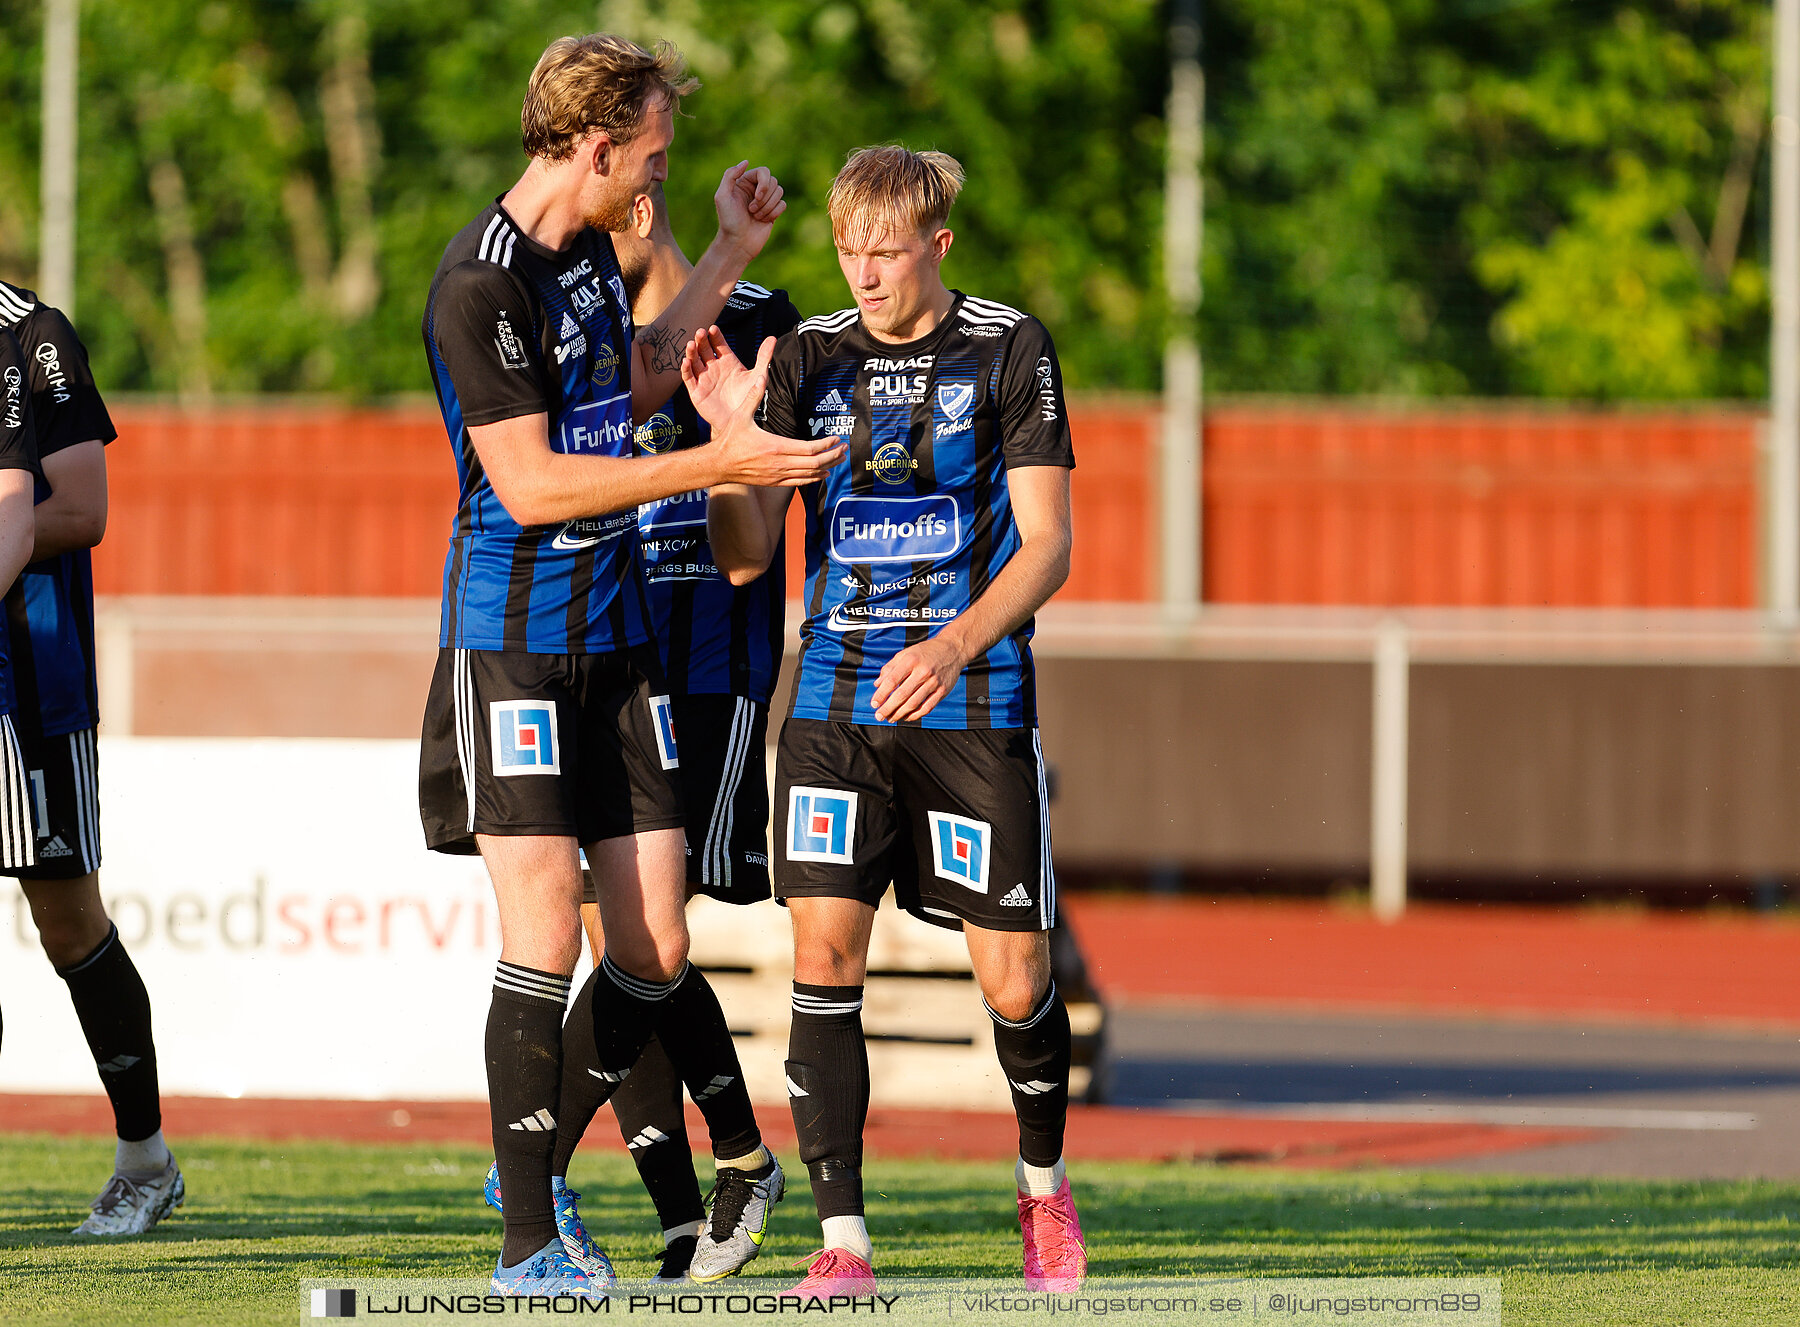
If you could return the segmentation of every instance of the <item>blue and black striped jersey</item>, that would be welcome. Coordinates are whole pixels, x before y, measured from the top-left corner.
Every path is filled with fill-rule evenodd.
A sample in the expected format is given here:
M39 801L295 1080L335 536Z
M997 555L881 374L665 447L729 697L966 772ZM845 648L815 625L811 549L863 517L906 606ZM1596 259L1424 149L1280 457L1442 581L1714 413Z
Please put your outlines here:
M670 688L677 693L740 695L766 705L773 694L783 651L785 582L784 549L778 549L767 573L748 585L735 588L716 566L706 530L706 490L698 490L640 506L638 526L654 626ZM740 281L716 323L741 362L752 363L764 338L788 333L801 319L786 293ZM703 444L711 433L683 389L636 430L639 454L661 454Z
M4 596L11 659L8 685L17 724L49 737L90 729L99 723L91 551L83 548L30 563ZM25 369L38 460L83 442L110 443L118 436L89 369L86 349L62 312L40 303L32 292L0 282L0 326L11 330L26 361ZM52 492L39 471L34 499L41 504Z
M552 252L529 239L496 201L448 245L432 284L422 328L440 408L455 454L461 495L444 569L441 646L556 654L602 653L648 641L649 615L639 563L635 509L549 526L519 526L495 495L470 439L469 427L547 413L549 446L559 453L629 457L634 451L630 388L631 317L610 236L586 229L563 252Z
M931 333L905 346L879 342L867 333L855 308L802 322L778 347L769 373L764 422L771 432L792 437L843 436L849 444L848 460L800 492L806 519L806 608L791 716L875 724L871 700L879 670L901 649L929 637L978 598L1021 545L1006 478L1011 467L1075 465L1060 371L1049 335L1038 321L1012 308L955 292L951 309ZM1029 646L1034 624L1029 620L966 668L951 692L921 722L932 729L1034 727L1035 679Z

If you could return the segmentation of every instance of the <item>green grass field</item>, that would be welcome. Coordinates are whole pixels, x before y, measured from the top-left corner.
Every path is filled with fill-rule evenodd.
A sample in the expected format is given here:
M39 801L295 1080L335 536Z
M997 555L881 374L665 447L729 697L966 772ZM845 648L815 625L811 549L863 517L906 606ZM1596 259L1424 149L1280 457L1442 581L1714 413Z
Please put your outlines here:
M1096 1275L1500 1275L1508 1324L1791 1324L1800 1320L1800 1186L1788 1184L1556 1181L1401 1172L1301 1173L1144 1164L1080 1165L1077 1190ZM311 1277L482 1277L492 1268L499 1222L479 1201L487 1154L473 1148L187 1141L180 1152L191 1195L184 1210L145 1239L97 1245L67 1235L107 1173L111 1149L99 1140L12 1136L0 1140L0 1320L9 1323L294 1323L299 1280ZM867 1172L879 1269L894 1274L1016 1275L1019 1255L1007 1164L872 1163ZM623 1155L600 1150L578 1158L574 1178L590 1228L606 1239L623 1275L646 1276L657 1239L650 1207ZM803 1178L777 1213L768 1251L752 1270L774 1288L799 1278L792 1264L814 1249L818 1230Z

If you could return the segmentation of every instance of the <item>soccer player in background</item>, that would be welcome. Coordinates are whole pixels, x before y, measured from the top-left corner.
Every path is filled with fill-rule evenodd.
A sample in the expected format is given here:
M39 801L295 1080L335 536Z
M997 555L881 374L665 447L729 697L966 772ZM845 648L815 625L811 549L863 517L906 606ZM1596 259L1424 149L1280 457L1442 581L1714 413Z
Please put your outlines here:
M698 490L641 505L637 522L653 625L668 686L686 812L687 890L741 905L769 899L766 715L783 651L784 575L779 562L751 584L734 587L714 566L706 536L706 491ZM628 1077L609 1097L622 1135L658 1214L666 1246L655 1281L716 1280L735 1273L760 1253L763 1227L749 1228L741 1219L749 1204L778 1200L780 1191L736 1168L720 1169L709 1203L702 1200L687 1136L680 1077L654 1037ZM694 268L673 233L661 184L634 198L630 223L611 236L635 324L652 325L683 288ZM563 1083L551 1177L564 1191L569 1164L602 1099L585 988L565 1021ZM740 280L719 316L717 325L739 356L751 359L765 336L784 334L800 321L787 294ZM703 445L710 435L682 389L636 429L636 453L649 457ZM604 953L604 935L589 876L582 910L593 954ZM492 1170L486 1192L491 1205L502 1206Z
M113 1109L117 1135L113 1174L74 1233L107 1236L146 1232L185 1200L184 1179L161 1133L160 1097L149 994L103 904L97 880L101 859L96 738L98 711L91 552L105 533L108 506L105 446L117 436L89 369L85 348L64 315L17 287L0 282L0 322L23 352L39 473L28 564L15 580L10 565L0 565L6 584L6 631L11 667L7 688L18 746L7 748L9 790L13 761L24 759L27 853L10 852L0 870L19 878L46 955L66 984Z
M796 943L787 1091L825 1235L799 1294L871 1294L873 1275L860 1168L870 1082L860 1015L873 915L891 881L900 905L925 920L963 929L1020 1125L1016 1182L1025 1278L1032 1289L1074 1290L1085 1273L1086 1251L1062 1158L1071 1053L1070 1021L1051 979L1048 934L1056 913L1045 778L1036 722L1030 639L1034 613L1066 579L1071 543L1068 473L1074 462L1056 353L1042 324L1013 308L945 288L940 268L954 238L945 225L964 173L950 156L883 146L854 153L830 187L829 218L855 307L806 321L745 372L716 331L702 331L689 347L683 380L717 437L756 432L750 411L760 393L765 429L781 437L847 436L851 463L803 490L807 536L807 608L791 711L780 736L776 768L775 895L790 907ZM736 582L760 574L775 555L791 491L717 486L710 493L710 532L718 563Z
M424 717L419 798L428 847L482 856L495 890L503 940L485 1038L498 1179L505 1192L504 1241L492 1282L501 1294L597 1293L612 1271L550 1181L560 1091L564 1008L580 948L581 850L596 875L607 948L588 985L603 1093L626 1078L653 1033L706 1115L722 1165L779 1189L779 1169L759 1133L717 996L686 960L684 836L666 688L651 633L636 531L638 505L720 482L808 482L842 459L840 446L743 437L664 456L633 457L634 429L675 392L688 330L714 321L783 208L780 186L765 170L727 169L715 198L720 230L682 289L654 324L635 332L609 233L627 224L633 198L664 177L679 99L696 89L676 51L600 34L554 41L533 70L521 112L525 173L450 242L430 288L423 326L431 373L455 455L461 495L446 562L440 652Z

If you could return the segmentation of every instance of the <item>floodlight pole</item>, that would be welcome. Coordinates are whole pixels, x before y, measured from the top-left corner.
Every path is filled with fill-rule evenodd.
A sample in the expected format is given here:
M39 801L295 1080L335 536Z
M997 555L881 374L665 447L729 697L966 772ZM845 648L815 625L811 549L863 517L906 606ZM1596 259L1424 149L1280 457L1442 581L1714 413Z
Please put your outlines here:
M40 262L37 292L41 300L73 317L75 297L75 249L79 0L44 0L40 193Z
M1776 0L1774 22L1771 247L1772 251L1771 412L1765 498L1765 606L1782 625L1793 625L1800 616L1800 85L1800 0Z
M1202 367L1196 322L1202 298L1201 269L1203 214L1201 165L1203 149L1204 78L1200 60L1201 38L1200 0L1174 0L1170 25L1171 85L1166 111L1167 140L1164 221L1165 280L1171 327L1164 349L1162 422L1159 473L1160 594L1164 612L1172 621L1192 617L1201 601L1201 461Z

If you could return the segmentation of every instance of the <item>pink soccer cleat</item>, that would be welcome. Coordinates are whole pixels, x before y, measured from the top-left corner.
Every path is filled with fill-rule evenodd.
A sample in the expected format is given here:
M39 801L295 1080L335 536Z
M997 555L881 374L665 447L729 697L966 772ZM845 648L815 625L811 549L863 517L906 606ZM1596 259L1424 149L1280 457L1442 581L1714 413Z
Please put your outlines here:
M808 1276L788 1293L809 1300L828 1299L835 1296L865 1297L875 1294L875 1281L871 1264L855 1254L843 1249L826 1248L813 1255L808 1262Z
M1018 1207L1023 1239L1023 1259L1024 1277L1029 1290L1057 1293L1071 1293L1079 1289L1086 1272L1087 1256L1082 1227L1072 1200L1069 1183L1066 1177L1055 1193L1044 1198L1018 1193Z

